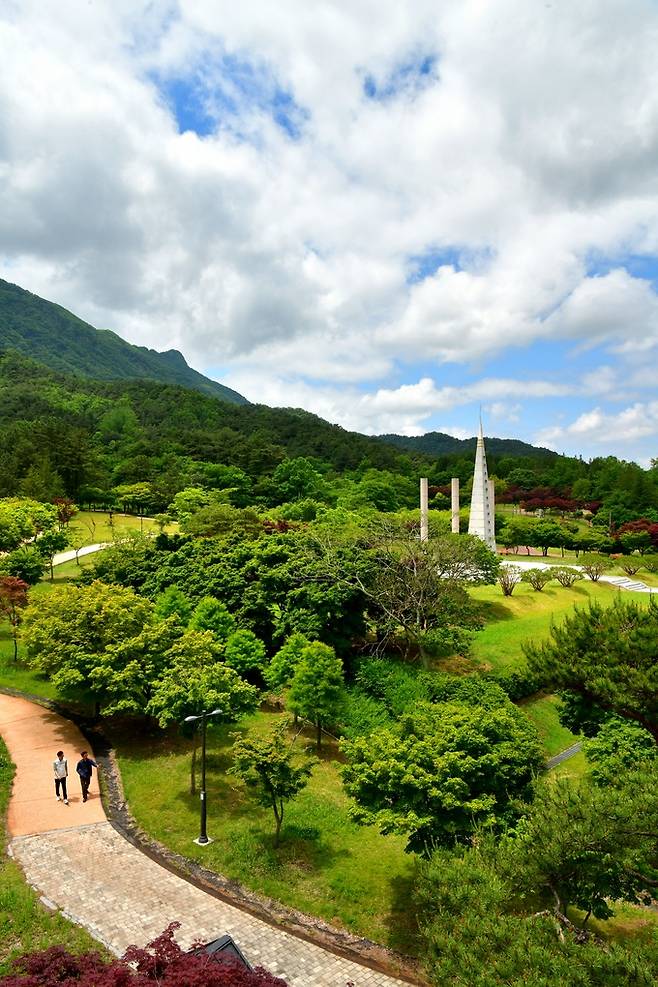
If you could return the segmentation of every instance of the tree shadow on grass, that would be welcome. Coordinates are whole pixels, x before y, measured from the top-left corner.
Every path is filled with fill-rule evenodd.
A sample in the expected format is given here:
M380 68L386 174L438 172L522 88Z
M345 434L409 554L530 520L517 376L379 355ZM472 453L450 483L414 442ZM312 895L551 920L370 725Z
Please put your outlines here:
M331 869L339 859L346 859L352 856L351 851L344 849L337 850L321 838L320 831L314 827L308 827L283 823L279 848L274 848L274 827L272 819L272 827L269 832L262 824L250 826L250 833L258 854L259 866L274 874L278 874L293 882L296 875L302 878Z
M385 920L389 932L388 945L393 949L403 954L417 956L421 948L421 940L419 930L419 914L414 898L414 894L419 872L419 861L413 856L410 860L410 868L403 874L396 875L391 881L390 885L392 890L391 909Z
M499 601L489 601L481 603L480 615L487 621L505 621L517 619L515 614L508 608L503 600Z

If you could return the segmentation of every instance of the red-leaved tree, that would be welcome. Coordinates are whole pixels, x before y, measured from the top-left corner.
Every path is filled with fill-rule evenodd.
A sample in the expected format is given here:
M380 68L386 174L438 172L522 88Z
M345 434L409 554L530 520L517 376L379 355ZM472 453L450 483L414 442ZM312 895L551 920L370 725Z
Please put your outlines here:
M10 624L14 647L14 660L18 659L18 634L22 613L28 601L28 584L18 577L10 576L0 576L0 617L7 619Z
M20 957L14 961L15 972L0 980L1 987L155 987L221 987L287 987L286 982L259 968L252 971L243 968L234 962L218 962L207 955L183 951L174 940L174 933L180 923L172 923L165 931L145 948L129 947L123 959L106 962L94 952L75 956L58 946Z

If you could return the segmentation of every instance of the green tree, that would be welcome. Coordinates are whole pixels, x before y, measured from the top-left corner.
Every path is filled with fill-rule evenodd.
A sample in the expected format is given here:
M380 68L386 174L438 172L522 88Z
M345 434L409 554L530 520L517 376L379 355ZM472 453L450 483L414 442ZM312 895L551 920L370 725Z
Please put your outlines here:
M265 671L264 676L268 686L272 689L278 689L289 683L293 676L298 665L302 658L304 650L310 643L306 636L298 632L291 635L271 660Z
M498 571L498 559L479 538L467 535L437 535L425 542L419 540L418 531L389 519L370 524L367 537L370 547L367 570L345 574L339 549L329 541L324 544L326 570L338 582L353 578L369 602L368 611L377 631L378 650L385 651L391 644L400 643L407 655L419 654L421 658L438 657L466 651L470 641L469 629L481 626L480 616L467 591L466 586L494 582Z
M12 497L0 499L0 552L10 552L18 548L26 542L37 537L43 532L54 529L57 524L57 511L53 505L40 503L35 500L27 498Z
M224 661L239 674L245 676L251 672L264 670L266 662L266 653L265 646L252 631L245 629L238 629L229 636L224 647Z
M574 906L600 919L606 919L614 915L614 901L643 902L658 885L655 854L658 829L658 759L640 764L633 770L624 772L614 785L599 786L564 778L538 785L530 810L516 828L514 835L502 840L499 849L501 869L508 871L519 891L539 891L546 906L566 917L568 906Z
M176 586L170 586L155 598L155 611L157 616L162 619L173 616L176 616L183 625L189 622L192 612L192 604L186 595Z
M655 760L658 756L658 749L651 734L636 723L613 716L604 722L594 737L586 740L584 746L590 775L598 785L615 784L618 779L635 770L640 763Z
M69 544L69 534L64 531L51 530L43 532L35 544L39 552L47 563L50 571L50 581L54 581L54 557L57 553L65 550Z
M213 499L210 492L200 487L187 487L177 492L167 510L180 522L187 520L200 509L209 505Z
M323 726L334 721L339 714L343 693L343 665L331 647L320 642L312 642L304 648L292 678L288 700L289 707L296 715L312 721L316 727L317 749L321 749L322 732Z
M612 606L605 608L595 602L587 609L577 609L560 624L552 626L550 639L541 645L531 644L525 649L530 671L542 682L576 696L579 701L569 707L582 722L591 721L596 710L612 713L635 722L650 732L658 744L658 606L651 597L648 606L619 598ZM578 729L572 714L569 727Z
M34 545L25 545L10 553L2 561L2 566L10 576L14 576L25 581L28 585L33 586L39 582L46 568L46 563L42 555Z
M223 603L211 596L205 596L196 605L189 622L189 629L202 631L207 630L211 631L219 641L226 641L235 629L235 620Z
M552 577L562 586L566 588L572 587L575 583L583 578L582 574L578 569L568 566L555 566L551 568Z
M44 456L38 461L30 466L20 484L20 491L24 496L38 501L47 502L64 496L65 492L61 476L53 466L48 456Z
M182 520L181 525L181 531L192 536L208 538L220 535L227 535L235 533L247 539L256 538L263 532L261 520L258 514L252 509L247 508L243 509L236 508L226 503L217 503L213 502L195 512Z
M534 519L521 516L514 516L507 519L503 528L497 537L500 542L500 544L508 548L514 548L516 552L520 546L524 546L528 555L530 555L530 548L535 545L534 534L534 529L537 523Z
M503 698L500 705L487 708L453 701L436 705L418 703L393 727L375 730L370 736L341 741L341 747L349 762L342 774L346 791L358 804L352 815L359 823L376 825L384 833L399 833L408 837L407 850L427 855L435 845L450 845L468 840L477 825L503 826L514 818L514 800L528 793L533 774L542 763L542 752L535 729L520 710Z
M69 585L55 588L49 595L31 603L24 612L23 633L30 666L49 677L62 695L77 699L81 689L89 690L99 709L106 696L105 683L94 680L94 673L107 649L112 647L116 642L138 637L146 625L154 619L153 606L148 600L138 597L132 590L95 581L88 586Z
M583 556L581 563L582 571L594 582L598 582L600 578L611 566L610 560L606 556L591 554Z
M103 715L108 716L117 714L143 717L159 679L171 661L171 649L183 632L176 615L155 621L147 622L137 634L120 639L106 647L98 657L89 675L91 687L94 693L103 697Z
M293 745L286 736L288 724L284 722L279 724L269 736L263 738L249 737L237 739L232 748L233 765L229 772L244 781L248 791L259 805L272 809L275 821L274 847L279 847L281 829L284 817L285 803L297 796L307 784L316 760L306 758L300 761L295 755Z
M502 590L504 596L508 597L512 595L515 588L522 579L522 570L519 566L513 565L501 565L498 575L498 582Z
M619 987L627 984L636 987L653 987L658 959L658 934L649 932L646 937L628 938L622 943L595 938L573 923L563 911L564 904L548 885L555 872L561 879L568 878L571 822L575 823L574 864L582 854L588 867L598 866L603 870L609 861L593 852L587 857L586 842L594 837L600 847L606 809L598 833L590 828L594 821L587 806L579 808L578 800L567 799L565 818L558 803L544 833L534 829L534 823L522 834L518 850L512 837L502 840L499 836L480 832L473 844L458 851L451 849L437 850L421 868L415 896L421 915L421 936L425 943L424 962L431 983L441 987L555 987ZM549 838L546 853L541 842L532 843L529 834ZM537 867L533 859L535 849L541 861ZM529 858L530 870L524 870L525 857ZM571 880L565 881L571 899ZM584 811L589 825L580 821ZM615 856L620 849L614 840Z
M254 711L258 702L258 689L242 680L236 672L221 661L217 643L211 632L186 631L168 651L166 668L157 680L146 710L164 728L175 722L182 728L185 717L196 716L205 711L217 708L222 709L222 722L236 722L243 714ZM193 741L190 782L190 793L196 794L196 768L197 732L196 724L192 731Z
M320 499L323 489L323 479L310 460L304 457L299 457L286 460L278 465L273 474L272 479L279 503L293 502L307 498Z
M541 520L532 525L531 531L532 547L541 548L543 557L548 556L548 551L550 547L560 547L564 539L564 532L560 525L553 521L547 520Z

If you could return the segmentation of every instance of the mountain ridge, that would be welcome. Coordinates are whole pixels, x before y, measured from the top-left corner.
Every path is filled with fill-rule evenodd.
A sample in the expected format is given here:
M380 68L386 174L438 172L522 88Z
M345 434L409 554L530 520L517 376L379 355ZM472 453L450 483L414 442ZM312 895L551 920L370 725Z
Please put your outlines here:
M405 450L432 456L451 455L462 453L471 457L474 453L478 436L461 439L436 431L431 431L419 436L406 436L393 433L387 433L375 436L378 440ZM496 457L510 456L514 457L551 458L557 457L558 453L544 447L538 447L517 439L507 439L485 436L487 454Z
M234 404L248 404L247 399L232 389L203 375L188 365L183 354L176 350L159 351L129 343L112 330L95 328L63 307L0 278L0 349L16 351L59 372L78 375L98 380L145 379L180 385Z

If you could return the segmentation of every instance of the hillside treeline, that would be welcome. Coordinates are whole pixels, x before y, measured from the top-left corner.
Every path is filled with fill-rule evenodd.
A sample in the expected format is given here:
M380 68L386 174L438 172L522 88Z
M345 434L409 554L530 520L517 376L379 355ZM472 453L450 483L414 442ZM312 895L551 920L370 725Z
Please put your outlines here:
M436 456L400 449L375 438L347 431L299 409L277 409L259 405L235 406L184 388L147 381L104 382L62 375L10 351L0 356L0 496L27 495L46 502L63 495L93 506L116 502L115 489L145 483L138 507L153 512L164 510L178 491L193 485L229 491L232 504L269 506L310 498L334 505L346 498L387 512L417 505L417 477L428 475L435 507L446 508L450 477L460 477L463 501L469 500L473 456L460 452ZM542 508L557 513L586 510L620 526L641 516L658 523L658 468L646 470L610 456L589 461L556 455L498 456L489 454L489 468L496 481L498 502L526 503L528 511Z

